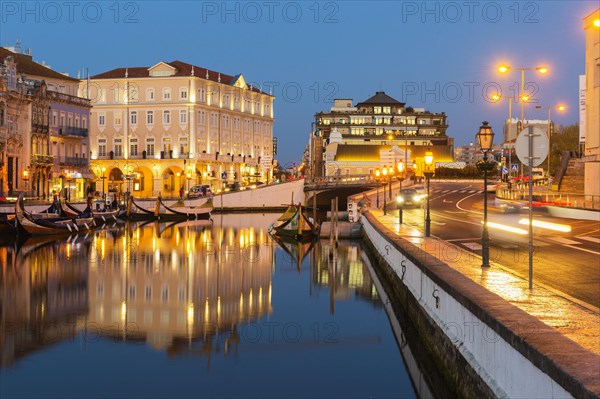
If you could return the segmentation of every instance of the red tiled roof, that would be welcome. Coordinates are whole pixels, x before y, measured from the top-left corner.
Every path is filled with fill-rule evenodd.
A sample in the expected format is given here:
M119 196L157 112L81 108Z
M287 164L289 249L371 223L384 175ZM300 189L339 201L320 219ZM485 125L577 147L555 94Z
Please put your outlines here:
M20 73L28 75L32 75L55 79L58 79L75 82L79 82L81 80L71 77L70 77L46 67L32 60L31 56L12 52L0 46L0 61L4 61L5 58L9 56L13 56L17 65L17 73Z
M175 70L174 76L188 77L192 75L192 67L194 71L194 75L205 80L208 72L208 80L218 82L220 77L220 83L230 85L236 80L237 76L232 76L214 71L177 60L170 62L165 62L165 64L172 66ZM130 67L126 68L118 68L92 76L91 79L114 79L125 78L125 73L130 78L139 78L150 77L149 70L150 67ZM255 87L251 87L253 92L270 95ZM250 90L250 86L246 87Z

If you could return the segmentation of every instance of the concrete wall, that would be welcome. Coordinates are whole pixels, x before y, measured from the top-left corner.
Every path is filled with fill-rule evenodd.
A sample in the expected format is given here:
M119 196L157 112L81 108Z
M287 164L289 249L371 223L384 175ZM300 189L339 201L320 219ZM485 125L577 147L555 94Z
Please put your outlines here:
M230 192L222 195L218 194L213 197L213 203L215 208L219 208L222 206L226 208L271 207L280 207L291 202L293 197L294 203L304 203L304 179L290 182L272 185L251 190L246 190L238 192Z
M423 342L459 396L476 397L562 398L567 397L597 397L598 386L587 386L593 378L587 374L597 360L596 356L533 317L449 267L444 263L388 230L367 212L362 218L363 236L376 261L375 266L382 281L386 281L393 301L399 302L416 326Z

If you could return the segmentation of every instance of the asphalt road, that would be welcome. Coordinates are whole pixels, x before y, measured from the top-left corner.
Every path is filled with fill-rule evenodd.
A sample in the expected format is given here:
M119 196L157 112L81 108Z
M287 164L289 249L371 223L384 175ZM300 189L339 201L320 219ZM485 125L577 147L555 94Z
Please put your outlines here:
M538 220L571 226L571 232L561 232L539 227L533 228L533 281L560 292L575 299L600 308L600 223L595 221L553 218L539 208L534 210L534 220ZM481 182L470 183L431 181L430 189L431 235L481 254L481 246L483 211L483 186ZM517 228L527 231L527 224L519 224L520 219L528 220L528 209L505 211L495 205L495 194L488 194L488 220L490 241L490 260L499 264L526 279L529 279L529 234L518 234L491 227L490 222ZM423 229L424 224L424 208L405 208L403 214L404 223ZM393 214L397 214L397 209L392 209Z

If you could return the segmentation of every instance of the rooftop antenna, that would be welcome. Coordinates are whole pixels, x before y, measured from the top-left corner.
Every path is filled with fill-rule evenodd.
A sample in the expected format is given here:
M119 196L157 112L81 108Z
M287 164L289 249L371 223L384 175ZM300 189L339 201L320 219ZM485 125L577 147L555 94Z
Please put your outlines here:
M18 39L16 40L15 49L15 53L21 53L21 48L20 39Z

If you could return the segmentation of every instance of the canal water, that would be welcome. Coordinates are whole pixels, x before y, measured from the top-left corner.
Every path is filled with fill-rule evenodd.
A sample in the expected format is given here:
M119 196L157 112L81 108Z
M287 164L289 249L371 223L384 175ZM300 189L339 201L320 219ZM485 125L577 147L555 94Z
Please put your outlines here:
M21 244L8 243L0 245L0 360L0 398L34 397L38 398L137 397L175 398L272 397L385 397L412 398L424 390L407 371L402 352L365 261L360 242L342 242L333 251L328 240L303 245L273 241L266 229L279 215L214 215L213 220L178 223L119 224L76 238L31 239Z

